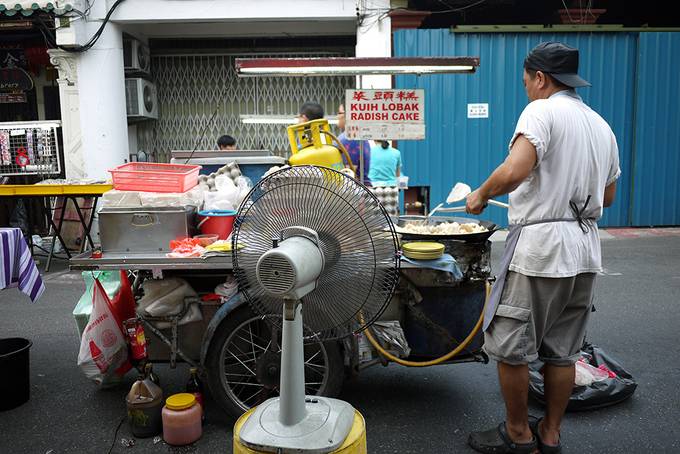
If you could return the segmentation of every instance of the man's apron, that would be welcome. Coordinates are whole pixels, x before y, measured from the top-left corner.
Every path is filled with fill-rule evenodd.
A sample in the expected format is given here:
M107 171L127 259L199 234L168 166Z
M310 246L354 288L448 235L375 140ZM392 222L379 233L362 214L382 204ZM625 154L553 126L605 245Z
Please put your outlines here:
M486 331L492 320L500 303L501 298L505 284L507 275L522 229L527 226L558 222L578 222L580 227L584 234L589 232L591 224L592 218L583 218L583 214L592 196L588 196L582 208L579 210L574 202L569 203L575 218L563 218L540 220L527 222L523 224L514 224L509 226L509 229L504 252L500 264L500 271L494 284L488 301L485 308L483 327L483 331Z

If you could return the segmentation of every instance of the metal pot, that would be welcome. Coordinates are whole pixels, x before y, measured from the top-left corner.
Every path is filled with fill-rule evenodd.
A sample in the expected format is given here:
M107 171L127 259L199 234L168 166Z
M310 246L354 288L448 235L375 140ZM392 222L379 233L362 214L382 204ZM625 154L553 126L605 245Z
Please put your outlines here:
M469 234L435 235L404 233L399 233L402 242L427 240L441 242L445 247L445 253L449 254L455 258L464 276L462 281L479 280L486 280L491 274L491 242L487 239L500 228L492 222L477 220L471 218L436 216L402 216L393 221L398 227L410 222L421 222L435 225L444 222L457 222L461 223L476 222L487 228L487 232ZM415 270L412 274L422 273L423 271ZM413 281L417 276L409 276Z
M489 229L485 232L462 234L426 234L408 233L398 229L398 231L404 241L409 240L430 240L435 241L444 239L461 241L479 243L485 242L495 231L499 230L498 226L490 221L478 220L471 218L456 217L436 216L400 216L395 223L397 227L402 227L411 223L417 223L431 225L435 225L447 222L470 223L477 223Z

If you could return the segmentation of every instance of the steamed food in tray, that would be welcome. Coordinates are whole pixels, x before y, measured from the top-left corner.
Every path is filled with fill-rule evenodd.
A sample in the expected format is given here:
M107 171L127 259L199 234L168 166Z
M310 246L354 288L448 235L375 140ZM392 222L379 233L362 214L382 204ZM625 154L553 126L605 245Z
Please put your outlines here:
M397 231L401 233L406 233L430 235L444 235L467 234L487 232L487 228L477 223L472 222L468 223L449 222L445 222L437 224L424 224L416 222L412 222L398 227Z

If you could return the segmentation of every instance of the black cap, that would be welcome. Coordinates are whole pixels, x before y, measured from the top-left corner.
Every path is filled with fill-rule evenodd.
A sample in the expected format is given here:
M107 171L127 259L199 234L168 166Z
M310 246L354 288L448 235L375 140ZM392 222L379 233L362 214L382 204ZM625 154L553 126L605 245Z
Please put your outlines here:
M539 44L529 52L525 60L524 65L525 69L539 70L550 75L560 82L572 88L590 86L592 85L577 74L579 62L579 51L575 49L558 42L544 42Z

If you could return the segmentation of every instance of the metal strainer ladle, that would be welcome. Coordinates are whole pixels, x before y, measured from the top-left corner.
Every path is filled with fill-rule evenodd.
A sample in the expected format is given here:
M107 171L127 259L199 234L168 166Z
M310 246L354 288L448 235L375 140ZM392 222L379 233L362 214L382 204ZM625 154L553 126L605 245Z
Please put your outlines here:
M462 201L472 192L470 186L462 182L458 182L451 190L446 200L446 203L449 204L456 202ZM507 209L509 205L505 203L490 199L487 203Z

